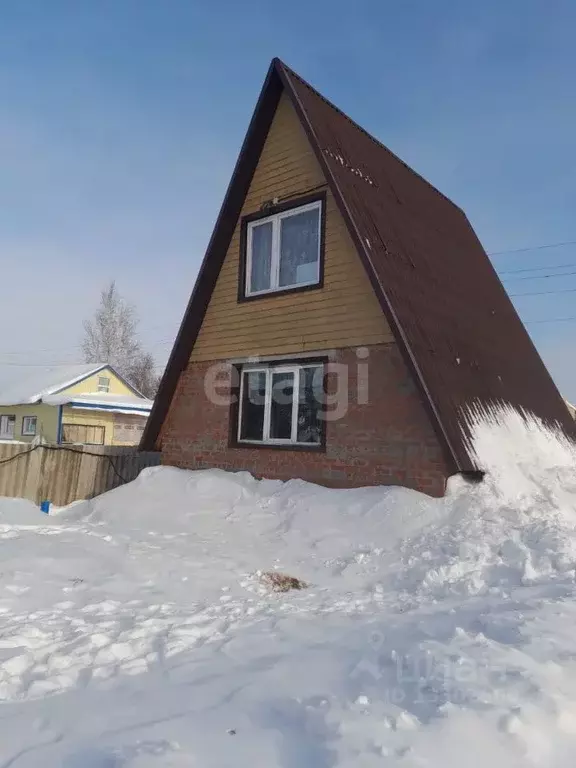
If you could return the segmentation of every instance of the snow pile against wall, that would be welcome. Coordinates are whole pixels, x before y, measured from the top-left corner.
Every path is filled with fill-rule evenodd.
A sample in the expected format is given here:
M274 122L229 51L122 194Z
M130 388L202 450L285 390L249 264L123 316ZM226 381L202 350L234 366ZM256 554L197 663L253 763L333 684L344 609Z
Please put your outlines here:
M0 688L4 716L0 724L0 766L98 768L169 766L300 768L423 768L572 767L576 753L576 457L572 447L537 424L504 412L496 421L476 424L474 446L489 474L481 485L452 481L447 498L437 500L400 488L330 490L298 481L258 481L244 473L188 472L171 468L148 468L134 483L46 518L25 502L0 500L1 593ZM310 585L302 591L274 593L258 574L272 569L298 578Z
M485 482L471 486L453 478L448 502L449 513L444 523L403 545L404 557L401 578L407 590L434 595L504 593L514 586L527 586L573 579L576 566L576 447L559 431L546 429L537 417L523 416L512 409L505 409L475 420L473 449L477 463L486 470Z

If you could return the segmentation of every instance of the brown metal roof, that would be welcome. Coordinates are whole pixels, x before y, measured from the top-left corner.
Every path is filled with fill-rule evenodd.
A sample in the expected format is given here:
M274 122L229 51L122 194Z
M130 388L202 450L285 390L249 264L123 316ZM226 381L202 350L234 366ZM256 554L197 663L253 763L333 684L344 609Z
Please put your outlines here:
M146 449L155 444L182 369L186 366L281 92L284 87L298 113L356 245L357 250L407 362L414 375L441 440L456 469L467 472L477 469L467 450L466 408L476 404L489 408L502 402L532 412L546 421L559 423L567 433L574 434L574 423L467 218L460 209L276 58L272 63L233 176L143 440Z

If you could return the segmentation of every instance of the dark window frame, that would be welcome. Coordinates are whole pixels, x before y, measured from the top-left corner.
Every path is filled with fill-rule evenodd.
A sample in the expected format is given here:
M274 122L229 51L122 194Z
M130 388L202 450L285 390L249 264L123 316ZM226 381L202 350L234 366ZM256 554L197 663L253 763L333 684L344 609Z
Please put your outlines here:
M240 243L240 252L238 278L238 302L243 302L276 297L292 293L322 289L324 282L326 215L326 191L294 198L275 205L268 206L263 210L244 216L241 220ZM319 278L317 282L300 286L298 285L255 294L246 294L248 225L254 222L317 202L320 202Z
M239 431L239 423L241 408L240 398L242 375L242 371L255 370L266 368L276 368L313 365L323 365L323 390L326 392L328 356L315 357L306 358L298 358L279 360L267 360L260 363L250 362L233 364L232 378L231 401L229 412L229 435L228 444L230 448L265 450L303 451L307 452L326 453L326 419L320 419L320 443L314 444L244 441L238 439Z
M36 436L37 432L37 427L38 417L34 415L30 416L22 416L21 433L22 436L31 437ZM34 419L34 431L32 432L28 431L24 431L24 424L26 419Z

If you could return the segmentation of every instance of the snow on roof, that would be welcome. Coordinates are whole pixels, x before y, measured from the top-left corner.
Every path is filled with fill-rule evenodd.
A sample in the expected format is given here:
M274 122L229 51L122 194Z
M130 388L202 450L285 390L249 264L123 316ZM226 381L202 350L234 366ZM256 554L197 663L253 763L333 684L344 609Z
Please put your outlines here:
M60 394L49 395L43 398L44 402L53 405L60 405L69 404L73 407L99 408L103 408L115 411L115 412L148 414L153 406L153 401L145 398L131 395L128 396L103 393L69 394L64 393Z
M0 405L16 405L36 403L47 395L52 394L75 383L105 367L102 363L92 364L83 364L59 366L28 366L24 367L7 365L0 367Z

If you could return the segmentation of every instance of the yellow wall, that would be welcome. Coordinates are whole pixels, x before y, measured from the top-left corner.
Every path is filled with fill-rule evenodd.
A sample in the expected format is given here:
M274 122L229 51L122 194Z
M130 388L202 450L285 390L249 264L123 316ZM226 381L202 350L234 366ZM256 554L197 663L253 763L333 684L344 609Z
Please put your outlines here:
M57 438L58 424L58 407L42 404L37 404L33 405L0 406L0 415L16 415L14 440L29 442L35 437L22 436L21 432L22 426L22 418L25 416L37 416L37 435L40 435L50 442L56 442Z
M71 408L64 406L62 416L62 424L76 424L105 427L104 445L108 445L112 443L114 416L113 412L98 412L87 410L80 410Z
M63 406L62 423L84 424L94 426L101 426L105 428L104 445L133 445L138 443L142 435L141 431L134 429L132 435L124 434L124 439L116 439L114 432L114 424L116 420L136 426L145 424L146 417L130 414L116 414L112 412L76 409ZM21 436L22 420L24 416L37 416L37 435L52 443L57 443L58 429L59 406L36 404L38 405L0 406L0 415L14 415L16 418L14 440L29 442L33 440L34 436Z
M191 355L191 362L260 354L265 355L294 353L340 347L374 344L393 341L391 332L331 193L327 192L324 284L322 288L239 303L237 299L239 272L240 222L238 222L200 331ZM275 197L296 196L325 183L324 176L288 97L282 95L241 213L241 217L258 211L262 203Z
M110 369L106 368L100 372L81 381L67 388L60 390L58 394L62 393L71 394L91 394L98 393L98 380L100 376L110 377L110 386L109 393L116 395L130 395L135 396L135 392L118 378Z
M59 406L43 404L31 405L0 406L0 415L12 415L16 416L14 440L29 442L33 440L34 436L22 436L22 417L27 416L37 416L37 434L49 442L57 443L59 416ZM63 422L101 426L105 426L105 445L128 445L138 443L141 433L136 431L132 441L114 440L114 425L115 417L135 423L139 421L145 422L145 417L117 414L110 412L80 410L64 407L63 412ZM106 368L99 373L89 377L78 383L58 392L64 394L97 394L99 376L106 376L110 378L110 388L109 393L113 395L135 395L134 391L120 380L110 369Z
M104 436L104 445L130 445L138 443L141 436L141 432L134 432L134 440L124 441L115 439L114 434L114 424L116 419L136 423L139 419L143 424L145 421L145 417L139 417L132 415L116 414L112 412L78 409L65 406L63 409L62 420L62 424L77 424L104 427L105 431Z

